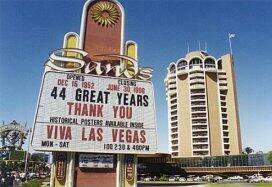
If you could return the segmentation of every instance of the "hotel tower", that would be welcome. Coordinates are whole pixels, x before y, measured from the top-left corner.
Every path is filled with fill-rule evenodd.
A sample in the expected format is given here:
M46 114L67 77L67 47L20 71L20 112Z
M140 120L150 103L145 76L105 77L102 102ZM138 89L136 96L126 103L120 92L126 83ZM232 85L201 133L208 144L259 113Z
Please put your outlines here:
M166 91L166 98L168 105L169 146L172 157L191 157L208 156L233 155L241 153L241 140L238 108L233 57L229 54L225 55L217 59L202 51L195 51L189 53L183 58L174 63L170 63L165 81Z

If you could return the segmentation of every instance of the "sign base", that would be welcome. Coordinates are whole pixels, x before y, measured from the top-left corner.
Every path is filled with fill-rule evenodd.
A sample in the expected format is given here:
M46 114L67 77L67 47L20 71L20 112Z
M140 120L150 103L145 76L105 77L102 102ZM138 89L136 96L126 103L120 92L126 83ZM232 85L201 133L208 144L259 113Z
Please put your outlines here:
M104 158L112 158L107 154L96 154L90 153L88 157L85 156L88 154L84 153L86 167L82 167L82 153L57 152L53 152L53 163L51 169L50 187L87 187L91 186L100 187L137 187L137 155L113 154L113 167L107 167L106 163L99 162L99 158L105 162L109 162L111 161ZM87 158L91 158L91 163L87 163ZM92 165L94 160L98 165ZM110 162L108 166L112 166ZM97 155L97 157L93 156Z

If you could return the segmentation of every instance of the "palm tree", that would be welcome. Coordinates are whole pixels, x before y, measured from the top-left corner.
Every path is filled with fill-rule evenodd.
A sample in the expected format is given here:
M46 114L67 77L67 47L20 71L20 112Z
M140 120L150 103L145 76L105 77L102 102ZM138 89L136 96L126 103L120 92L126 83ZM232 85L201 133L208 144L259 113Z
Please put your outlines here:
M245 150L246 154L250 154L254 152L254 151L251 147L247 147L243 150Z

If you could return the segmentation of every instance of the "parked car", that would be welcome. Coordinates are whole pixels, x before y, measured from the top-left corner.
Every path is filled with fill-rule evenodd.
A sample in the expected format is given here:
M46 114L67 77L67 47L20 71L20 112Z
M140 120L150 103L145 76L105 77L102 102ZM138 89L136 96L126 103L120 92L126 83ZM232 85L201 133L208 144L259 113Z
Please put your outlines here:
M265 178L262 180L265 182L272 182L272 176L269 176Z
M260 177L261 176L258 172L258 174L250 175L252 176L246 176L250 179L252 179Z
M182 177L180 177L179 180L181 182L185 182L186 180L186 178Z
M175 177L175 181L179 181L179 178L182 176L178 175L174 175L173 177Z
M250 183L257 183L265 181L264 180L263 176L262 178L260 177L257 178L254 178L249 180Z
M202 176L202 180L207 181L209 181L213 179L213 175L204 175L206 176Z
M151 181L153 179L150 177L145 177L144 180L146 182Z
M198 176L196 177L195 178L194 176L193 181L201 181L202 179Z
M173 176L170 176L169 179L170 182L172 182L176 180L177 179Z
M264 181L264 177L260 175L256 177L249 180L251 181L248 181L252 183L256 183L263 182Z
M221 176L217 176L213 177L213 182L217 182L223 179Z
M193 182L195 180L193 178L189 177L187 178L187 182Z
M249 178L249 182L251 183L255 183L262 182L264 181L264 177L258 173L259 174L254 174L254 175L247 177Z
M214 179L218 180L222 180L223 178L220 176L215 176Z
M243 180L243 177L237 175L237 176L228 177L228 180Z
M36 174L34 173L29 173L28 176L30 178L35 178L36 176Z

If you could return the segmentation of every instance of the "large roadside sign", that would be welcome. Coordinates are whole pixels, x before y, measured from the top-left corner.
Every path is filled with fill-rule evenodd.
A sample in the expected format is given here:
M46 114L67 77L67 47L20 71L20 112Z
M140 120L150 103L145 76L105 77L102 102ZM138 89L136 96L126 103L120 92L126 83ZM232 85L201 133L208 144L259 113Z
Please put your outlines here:
M84 152L138 154L154 154L157 150L157 143L155 117L154 94L152 82L147 81L110 77L97 76L86 74L65 73L61 72L50 71L45 73L43 78L34 124L33 134L31 143L34 150L59 151Z

